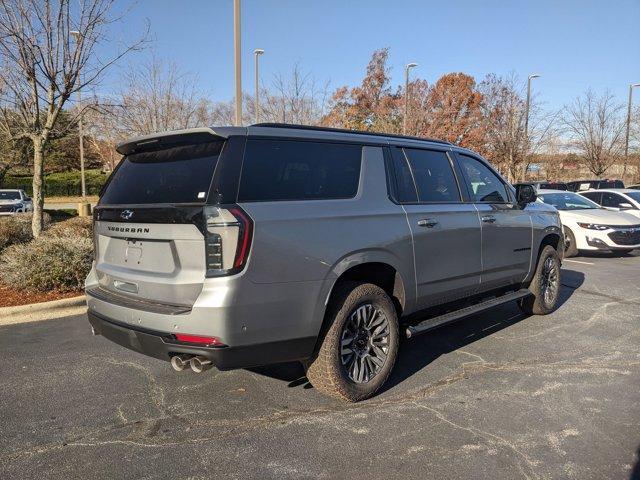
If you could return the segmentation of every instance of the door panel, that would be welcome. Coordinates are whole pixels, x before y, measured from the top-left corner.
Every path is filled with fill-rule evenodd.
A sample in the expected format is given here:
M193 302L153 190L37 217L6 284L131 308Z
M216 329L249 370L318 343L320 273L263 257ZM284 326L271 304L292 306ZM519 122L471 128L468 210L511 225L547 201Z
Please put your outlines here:
M481 260L481 248L480 224L477 212L472 204L404 205L413 237L414 243L418 305L422 308L454 300L475 293L478 289L482 267Z
M521 282L528 273L531 260L532 230L530 214L516 205L506 204L482 204L476 204L480 218L482 242L482 256L483 268L481 280L481 290L487 290Z
M521 282L528 273L531 260L532 226L530 214L517 205L510 190L496 172L480 159L469 155L457 154L457 158L469 197L478 211L481 227L482 251L482 271L480 288L484 291Z

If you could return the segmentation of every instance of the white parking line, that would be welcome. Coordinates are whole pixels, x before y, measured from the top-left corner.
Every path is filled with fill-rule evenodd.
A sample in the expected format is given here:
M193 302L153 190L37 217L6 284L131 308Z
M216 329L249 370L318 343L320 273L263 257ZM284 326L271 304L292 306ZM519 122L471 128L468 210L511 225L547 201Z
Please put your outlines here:
M566 259L562 261L564 261L565 262L570 262L587 265L595 265L595 263L586 262L582 261L567 259Z

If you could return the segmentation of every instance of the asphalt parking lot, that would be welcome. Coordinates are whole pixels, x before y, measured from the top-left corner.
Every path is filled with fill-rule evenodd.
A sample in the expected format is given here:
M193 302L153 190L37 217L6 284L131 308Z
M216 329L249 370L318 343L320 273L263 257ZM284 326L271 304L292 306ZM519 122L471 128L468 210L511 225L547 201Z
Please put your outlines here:
M351 405L327 399L311 388L296 365L228 372L174 373L167 363L147 358L90 335L89 325L83 315L0 327L0 478L462 478L534 478L617 479L640 478L637 452L640 444L640 253L622 258L578 257L564 262L562 304L558 311L548 317L526 317L511 303L406 342L388 388L373 400Z

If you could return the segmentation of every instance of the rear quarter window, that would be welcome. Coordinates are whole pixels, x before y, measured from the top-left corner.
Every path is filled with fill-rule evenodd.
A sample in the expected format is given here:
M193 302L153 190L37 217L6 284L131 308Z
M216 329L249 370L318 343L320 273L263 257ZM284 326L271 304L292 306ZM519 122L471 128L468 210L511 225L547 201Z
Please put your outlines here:
M362 145L286 140L250 139L247 143L242 169L238 198L240 202L290 200L309 200L351 198L357 194L360 174L362 150Z

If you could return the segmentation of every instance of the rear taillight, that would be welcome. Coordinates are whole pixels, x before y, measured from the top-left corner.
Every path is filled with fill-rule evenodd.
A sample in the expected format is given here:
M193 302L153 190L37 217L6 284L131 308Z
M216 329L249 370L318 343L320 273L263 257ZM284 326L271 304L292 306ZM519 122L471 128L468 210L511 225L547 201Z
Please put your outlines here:
M213 206L208 206L204 208L205 226L205 242L206 268L208 277L232 274L241 271L246 264L250 250L253 230L253 223L250 217L238 206L223 207Z
M227 346L216 337L210 337L197 335L185 334L174 334L175 339L180 342L186 343L197 344L207 346L218 346L216 347Z

